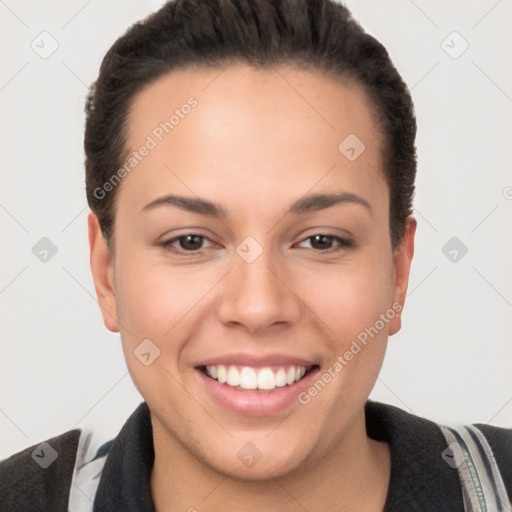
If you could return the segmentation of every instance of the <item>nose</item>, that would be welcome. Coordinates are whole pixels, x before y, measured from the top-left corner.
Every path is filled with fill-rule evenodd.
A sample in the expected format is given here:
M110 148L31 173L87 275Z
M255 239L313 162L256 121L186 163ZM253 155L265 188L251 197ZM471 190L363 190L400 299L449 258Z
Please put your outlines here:
M252 333L259 332L269 328L283 327L297 322L303 309L303 302L299 296L294 290L294 285L289 275L282 271L282 266L277 264L276 258L272 258L270 252L265 251L254 261L249 263L235 253L234 258L234 266L232 270L224 281L221 300L218 309L218 315L221 322L226 325L242 327Z

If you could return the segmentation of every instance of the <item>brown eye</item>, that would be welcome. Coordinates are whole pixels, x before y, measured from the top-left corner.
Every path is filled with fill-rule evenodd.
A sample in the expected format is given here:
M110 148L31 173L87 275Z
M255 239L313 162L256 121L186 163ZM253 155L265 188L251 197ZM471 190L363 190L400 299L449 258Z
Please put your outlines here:
M311 237L310 238L311 242L311 246L316 249L323 250L331 248L334 241L334 239L332 236L319 234L320 235L315 235Z
M205 240L209 240L204 236L192 233L187 234L176 237L164 242L161 244L165 249L177 252L197 252L204 248L203 247Z
M318 234L305 238L302 243L309 241L310 247L318 252L334 252L346 248L353 247L353 242L350 240L348 240L334 235L324 234Z
M183 249L192 251L200 249L202 245L204 237L197 235L192 234L188 235L182 236L178 238L180 247Z

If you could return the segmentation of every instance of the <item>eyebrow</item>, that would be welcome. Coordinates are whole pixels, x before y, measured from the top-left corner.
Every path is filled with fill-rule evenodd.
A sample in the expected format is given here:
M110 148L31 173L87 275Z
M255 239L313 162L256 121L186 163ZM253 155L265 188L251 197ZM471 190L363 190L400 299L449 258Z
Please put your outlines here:
M290 209L290 213L298 214L325 209L340 203L360 205L366 208L372 214L372 209L369 203L364 199L356 194L345 192L339 192L341 193L325 194L314 194L306 196L294 203Z
M291 205L289 212L296 214L302 214L325 209L338 204L353 204L363 206L372 214L372 209L369 203L364 199L356 194L344 192L329 194L311 194L300 199ZM195 213L220 218L227 218L227 211L221 206L205 199L173 195L166 195L150 202L142 208L143 212L165 205L171 205Z

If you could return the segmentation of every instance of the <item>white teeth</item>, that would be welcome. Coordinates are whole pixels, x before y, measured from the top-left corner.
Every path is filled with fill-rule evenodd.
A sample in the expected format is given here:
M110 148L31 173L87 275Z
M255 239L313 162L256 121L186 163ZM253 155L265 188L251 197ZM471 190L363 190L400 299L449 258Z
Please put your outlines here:
M275 383L277 387L282 387L286 385L286 371L283 369L285 368L281 368L276 372L275 377Z
M264 368L259 371L258 376L258 388L261 389L267 389L265 390L273 389L276 387L275 383L275 379L274 372L269 368Z
M217 374L218 372L217 380L221 383L226 383L227 379L227 372L225 366L221 365L218 365L217 368Z
M244 367L240 373L240 386L244 389L258 389L258 379L256 373L253 368L248 367Z
M227 384L231 386L235 387L240 385L240 373L237 369L237 368L232 366L228 368L227 377Z
M264 390L271 390L277 387L282 387L293 384L303 378L307 371L307 367L301 366L296 367L291 366L286 369L283 366L275 371L268 367L261 368L259 371L251 367L242 367L240 372L236 366L215 365L211 365L205 367L207 375L223 384L249 390L257 389Z

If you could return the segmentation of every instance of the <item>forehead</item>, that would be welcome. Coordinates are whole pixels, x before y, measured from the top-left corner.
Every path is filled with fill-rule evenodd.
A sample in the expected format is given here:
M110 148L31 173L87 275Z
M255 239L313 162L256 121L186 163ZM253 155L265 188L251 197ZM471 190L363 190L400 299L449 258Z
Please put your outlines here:
M292 120L310 121L300 126L305 133L315 130L337 132L340 137L349 127L364 137L368 128L376 128L372 105L360 84L353 79L326 74L316 70L300 69L290 65L261 69L242 63L233 63L224 67L190 66L170 72L151 82L134 96L129 111L130 139L149 133L161 122L169 118L174 109L178 109L192 96L200 103L202 114L201 124L206 128L208 117L212 122L235 125L239 128L245 128L250 124L253 129L262 131L261 135L283 127L290 128ZM272 119L272 127L267 124L268 115L287 112L287 117L276 124L277 118ZM222 116L220 110L225 109Z
M168 73L145 87L134 97L129 110L127 144L128 151L136 151L151 140L151 148L126 179L131 183L128 192L149 200L162 193L162 187L178 187L189 193L209 192L213 186L223 184L223 193L229 192L225 185L231 185L233 190L265 193L265 187L276 192L281 184L283 195L287 189L297 195L321 181L324 189L339 185L367 189L384 184L381 169L381 138L371 104L361 86L353 81L332 77L317 71L300 69L290 66L260 69L244 64L232 64L224 68L189 67Z

